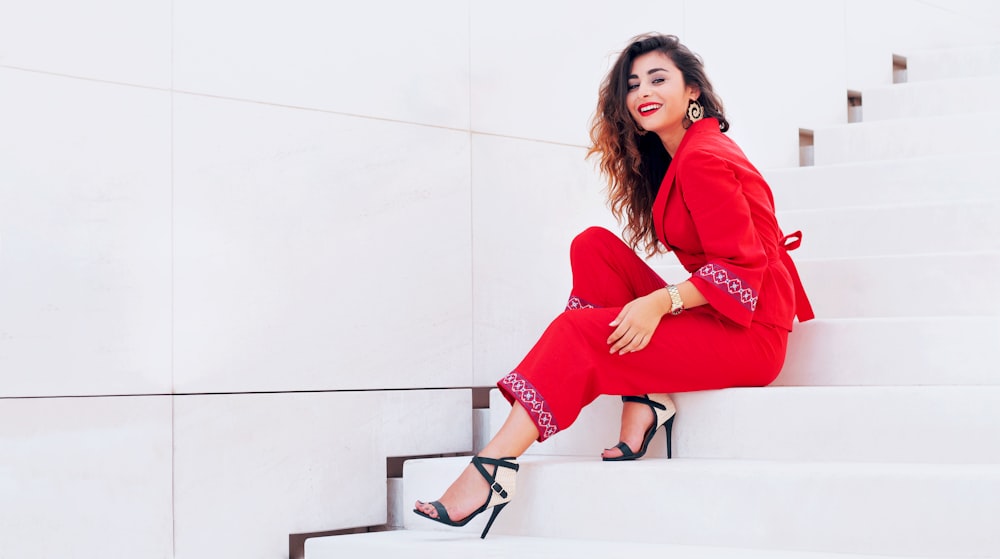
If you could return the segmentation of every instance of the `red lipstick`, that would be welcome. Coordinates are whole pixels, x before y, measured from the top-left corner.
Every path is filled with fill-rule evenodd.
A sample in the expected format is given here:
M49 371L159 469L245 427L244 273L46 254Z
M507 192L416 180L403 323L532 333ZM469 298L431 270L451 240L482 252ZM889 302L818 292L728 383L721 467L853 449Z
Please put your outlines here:
M659 110L662 106L662 104L653 102L645 103L638 106L637 110L641 116L647 116L652 114Z

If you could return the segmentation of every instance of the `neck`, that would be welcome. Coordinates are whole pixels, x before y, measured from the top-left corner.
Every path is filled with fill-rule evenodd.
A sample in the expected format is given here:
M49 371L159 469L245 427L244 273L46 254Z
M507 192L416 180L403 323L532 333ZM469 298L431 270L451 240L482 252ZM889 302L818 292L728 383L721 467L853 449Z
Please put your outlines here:
M680 126L675 130L658 133L661 142L669 155L673 158L687 130Z

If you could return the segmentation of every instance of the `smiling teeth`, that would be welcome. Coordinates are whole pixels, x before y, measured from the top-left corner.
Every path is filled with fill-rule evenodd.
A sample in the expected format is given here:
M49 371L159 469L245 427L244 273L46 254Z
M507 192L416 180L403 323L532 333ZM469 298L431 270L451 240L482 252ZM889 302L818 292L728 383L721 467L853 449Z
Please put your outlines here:
M662 105L658 104L654 104L656 105L649 105L642 108L640 110L641 113L644 113L656 110L662 107Z

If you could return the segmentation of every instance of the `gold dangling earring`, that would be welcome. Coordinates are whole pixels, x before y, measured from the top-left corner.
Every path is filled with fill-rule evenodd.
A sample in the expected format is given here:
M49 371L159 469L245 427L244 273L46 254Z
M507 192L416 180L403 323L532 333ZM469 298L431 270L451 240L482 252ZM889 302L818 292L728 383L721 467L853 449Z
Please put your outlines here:
M691 99L687 108L686 114L686 118L689 122L688 126L702 119L704 115L704 108L696 99Z

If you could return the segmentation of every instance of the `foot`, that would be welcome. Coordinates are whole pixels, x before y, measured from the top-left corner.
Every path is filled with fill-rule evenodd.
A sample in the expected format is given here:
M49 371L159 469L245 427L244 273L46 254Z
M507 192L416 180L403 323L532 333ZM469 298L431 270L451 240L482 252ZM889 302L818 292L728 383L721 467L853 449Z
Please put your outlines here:
M487 482L473 465L469 464L462 473L452 484L438 501L445 507L451 520L457 522L462 520L482 506L490 496L490 488ZM431 504L416 500L415 508L433 518L438 518L437 510ZM484 465L489 473L493 473L494 466Z
M641 448L644 436L653 424L655 417L652 410L648 405L637 402L623 402L620 436L620 441L625 443L634 453ZM619 448L609 448L602 452L602 458L616 458L624 455Z

